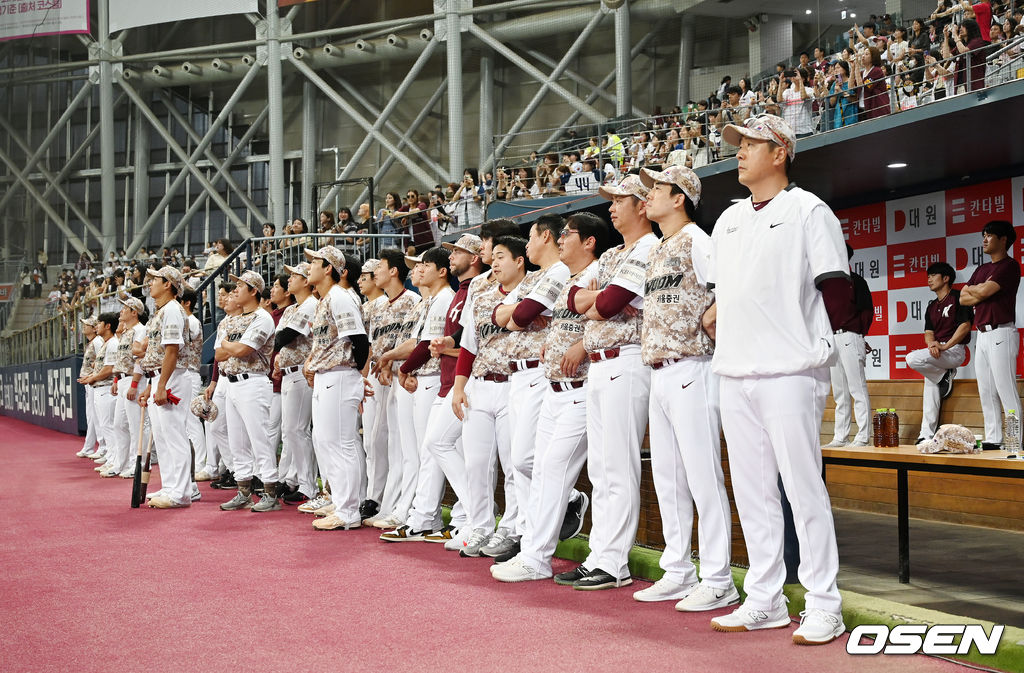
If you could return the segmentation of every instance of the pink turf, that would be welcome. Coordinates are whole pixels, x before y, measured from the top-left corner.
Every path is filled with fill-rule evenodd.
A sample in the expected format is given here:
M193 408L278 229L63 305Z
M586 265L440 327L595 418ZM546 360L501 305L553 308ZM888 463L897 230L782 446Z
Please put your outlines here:
M2 497L0 608L0 671L19 671L202 671L274 673L309 671L681 671L952 671L957 666L921 657L849 657L842 643L812 648L791 645L789 629L729 635L709 629L710 614L680 614L669 604L638 604L630 596L635 588L581 593L545 581L506 586L491 579L485 559L465 559L428 543L384 544L373 530L318 532L292 507L274 513L222 512L216 506L231 496L202 485L203 500L186 510L129 509L131 481L98 478L91 461L74 457L81 439L0 417L0 454L10 479ZM572 565L556 561L556 573Z

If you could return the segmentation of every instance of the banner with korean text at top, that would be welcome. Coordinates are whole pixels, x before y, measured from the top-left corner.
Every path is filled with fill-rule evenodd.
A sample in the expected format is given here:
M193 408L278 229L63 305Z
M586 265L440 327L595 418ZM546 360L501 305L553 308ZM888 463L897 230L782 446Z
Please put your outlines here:
M39 37L45 35L64 34L89 33L89 0L0 0L0 41L13 39Z
M924 316L927 305L936 296L927 287L927 267L940 260L949 263L956 271L955 288L966 284L977 267L989 259L982 252L982 229L987 222L998 219L1012 221L1018 237L1008 253L1016 260L1023 261L1021 240L1024 236L1024 176L1020 176L836 211L847 241L855 251L850 268L865 278L873 297L875 319L865 341L872 349L867 358L867 379L919 379L920 375L906 365L905 358L908 352L924 347ZM974 331L958 378L975 378L972 357L978 334ZM1024 327L1024 285L1023 281L1017 295L1016 310L1017 328ZM1017 376L1024 375L1024 349L1023 345L1018 351Z
M164 0L110 0L110 29L112 33L127 28L169 22L239 13L256 13L258 9L258 0L217 0L213 2L206 0L175 0L171 3Z

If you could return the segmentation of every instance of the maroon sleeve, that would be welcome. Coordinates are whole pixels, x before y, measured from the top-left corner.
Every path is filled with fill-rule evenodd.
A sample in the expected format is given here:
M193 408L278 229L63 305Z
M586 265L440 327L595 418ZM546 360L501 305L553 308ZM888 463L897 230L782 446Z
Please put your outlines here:
M470 352L465 349L461 349L456 365L455 376L471 376L473 363L474 363L476 355Z
M570 288L567 300L567 308L572 311L578 314L581 312L577 310L575 303L575 299L577 292L581 289L578 285L574 285Z
M213 365L213 369L211 377L211 382L219 381L219 363L214 362Z
M598 313L605 319L611 318L619 313L637 296L636 294L616 285L609 285L596 296L595 306Z
M419 341L409 356L403 363L400 368L401 372L408 375L412 373L428 362L430 358L429 345L429 341Z
M855 306L853 285L847 277L834 277L823 280L818 287L822 294L830 321L833 330L846 329L855 332L861 321Z
M989 279L998 284L1002 290L1015 290L1019 284L1020 272L1019 266L1015 264L1001 264L997 265L993 273Z
M870 311L861 311L860 317L861 321L860 330L858 330L861 335L867 336L870 329L873 323L874 317L874 310Z
M511 317L515 324L521 327L524 327L530 324L544 311L546 307L538 301L527 298L519 302Z

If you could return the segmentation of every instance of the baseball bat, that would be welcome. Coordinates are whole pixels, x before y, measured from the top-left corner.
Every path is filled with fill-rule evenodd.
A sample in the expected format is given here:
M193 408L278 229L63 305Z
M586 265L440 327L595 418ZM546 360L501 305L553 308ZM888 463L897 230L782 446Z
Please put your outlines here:
M145 458L142 464L141 478L139 498L140 503L144 503L148 488L151 472L151 450L153 443L153 434L151 430L150 437L146 447Z
M140 407L139 437L138 441L135 470L132 487L131 504L131 508L138 508L141 503L138 498L139 490L141 483L142 459L145 430L145 407Z

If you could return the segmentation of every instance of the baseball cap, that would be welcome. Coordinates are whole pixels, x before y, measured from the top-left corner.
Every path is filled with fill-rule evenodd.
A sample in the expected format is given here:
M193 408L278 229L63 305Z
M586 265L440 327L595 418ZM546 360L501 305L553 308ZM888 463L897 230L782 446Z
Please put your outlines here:
M96 317L88 316L90 317L81 318L80 320L83 324L91 327L96 325L97 321Z
M183 279L181 272L176 268L169 266L165 266L157 270L147 269L146 274L147 277L159 277L169 282L177 291L181 291L182 287Z
M254 270L247 270L239 276L233 274L229 274L229 279L233 281L243 283L254 289L259 293L262 293L265 288L265 282L262 276Z
M657 183L670 184L679 187L695 206L699 203L702 188L699 177L690 169L684 166L672 165L659 172L645 168L641 169L640 179L646 187L651 188Z
M741 126L733 124L726 125L722 132L722 137L725 142L738 147L742 137L761 140L768 140L786 149L788 157L792 160L795 156L796 146L796 139L794 131L788 123L776 115L762 114L748 118Z
M442 243L442 247L450 251L458 249L473 255L479 255L482 247L482 241L479 236L471 234L463 234L454 244L446 242Z
M616 185L609 185L600 187L598 191L602 197L610 200L615 196L634 196L646 202L649 190L643 183L638 175L631 174L626 176Z
M422 262L422 255L412 256L406 255L405 260L406 264L409 269L414 269L416 265Z
M285 272L290 275L295 274L308 279L309 265L307 262L302 262L294 266L284 265Z
M346 266L344 254L339 249L331 245L321 247L320 250L304 249L305 256L309 259L321 259L325 261L340 272L344 270Z
M133 296L129 296L125 299L117 299L123 306L136 311L136 313L142 315L145 311L145 307L142 301Z
M675 165L685 166L687 154L687 150L672 150L668 155L664 163L665 168Z
M206 421L212 421L217 418L219 411L215 403L211 400L207 400L205 396L201 394L192 399L189 406L190 411L199 418Z
M379 259L373 258L369 258L363 262L361 269L361 273L369 273L371 274L375 272L380 263Z

